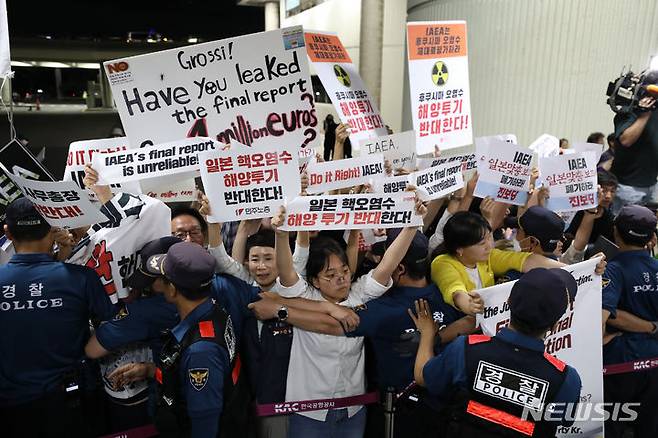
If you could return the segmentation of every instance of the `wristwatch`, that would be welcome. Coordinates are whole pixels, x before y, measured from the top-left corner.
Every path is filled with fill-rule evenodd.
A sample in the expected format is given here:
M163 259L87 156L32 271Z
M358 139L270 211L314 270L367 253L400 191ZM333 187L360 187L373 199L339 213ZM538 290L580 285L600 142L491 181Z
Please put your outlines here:
M279 310L277 312L277 317L279 321L286 321L288 317L288 308L285 306L281 306Z

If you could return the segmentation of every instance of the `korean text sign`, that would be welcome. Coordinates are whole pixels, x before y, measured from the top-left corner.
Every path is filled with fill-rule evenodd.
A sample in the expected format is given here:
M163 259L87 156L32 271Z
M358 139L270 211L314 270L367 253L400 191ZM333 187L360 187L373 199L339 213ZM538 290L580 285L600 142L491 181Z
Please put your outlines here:
M415 197L414 192L403 192L405 193L379 194L333 195L327 196L304 196L296 198L286 206L286 219L282 229L289 231L349 229L395 228L422 225L422 217L414 213Z
M478 170L479 176L474 195L481 198L490 197L497 201L517 205L524 205L528 197L529 183L531 175L533 152L526 148L495 139L490 139L486 146L476 143L476 152L478 160Z
M550 196L547 201L546 208L555 211L575 211L593 208L598 205L597 187L597 172L596 168L597 162L596 152L591 151L539 159L539 168L544 184L549 187Z
M284 202L285 198L291 199L300 194L299 156L295 147L288 148L281 146L275 149L264 145L248 147L233 142L229 150L219 151L210 151L199 154L201 162L201 177L211 205L212 215L211 221L232 221L273 216L276 211Z
M435 147L444 150L472 144L472 123L470 101L466 21L440 21L438 22L417 22L407 23L407 39L411 106L416 142L417 153L421 155L434 152Z
M246 145L271 144L276 141L294 148L317 146L317 121L302 28L298 26L177 48L105 62L104 66L125 131L134 146L141 147L196 136L210 137L228 145L232 138Z
M578 291L575 300L549 332L544 342L546 353L553 355L576 369L582 379L581 400L593 403L603 402L603 390L601 332L601 292L602 284L601 277L593 273L600 258L590 260L565 267L573 275L578 285ZM477 315L477 321L486 335L493 336L502 328L509 324L510 313L507 300L515 282L510 282L477 291L484 301L484 312ZM587 437L593 432L601 430L602 423L594 421L578 421L570 428L558 428L558 433L566 433L577 428Z
M305 32L306 49L309 57L342 122L349 125L351 133L350 138L356 145L361 140L386 135L387 131L376 104L370 96L364 84L347 51L336 34L331 33Z

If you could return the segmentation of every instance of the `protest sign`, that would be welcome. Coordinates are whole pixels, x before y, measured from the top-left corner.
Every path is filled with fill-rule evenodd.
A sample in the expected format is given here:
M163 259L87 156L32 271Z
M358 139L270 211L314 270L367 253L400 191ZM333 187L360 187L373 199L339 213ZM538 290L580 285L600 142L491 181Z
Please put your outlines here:
M32 201L36 209L51 226L55 227L76 228L107 221L107 217L94 207L83 189L80 189L73 181L47 182L30 180L17 175L10 176L15 185L19 187L24 196Z
M307 193L312 194L325 192L337 189L352 187L362 184L366 184L373 181L377 178L385 176L384 160L382 154L375 154L355 158L309 164L307 168L309 182Z
M604 146L602 144L596 143L578 142L574 142L569 149L564 150L564 154L584 152L591 151L595 153L595 157L597 164L600 159L601 155L602 155Z
M598 205L597 165L596 152L591 151L586 152L539 159L539 168L544 184L548 186L550 195L546 202L546 208L555 211L575 211L594 208Z
M441 165L429 168L425 170L413 173L408 176L409 183L417 187L419 192L419 196L424 200L431 200L438 199L464 187L464 180L462 172L462 165L461 160L449 163L445 163Z
M399 176L387 177L387 176L379 178L374 181L373 188L373 192L378 193L395 193L404 192L408 184L409 176L407 175L401 175Z
M304 146L314 148L318 145L317 121L302 28L297 26L222 40L193 45L142 55L105 62L104 66L125 131L133 146L142 147L196 136L209 137L227 145L232 138L246 145L272 144L279 143L295 150Z
M7 16L6 0L0 0L0 79L12 74L11 73L11 60L10 55L9 32Z
M184 177L195 176L199 169L199 161L198 154L205 151L218 150L223 146L211 139L203 137L195 137L137 149L127 149L111 153L99 154L94 154L92 158L92 165L99 175L99 184L119 183L173 175L179 175L178 179L185 179L179 174L191 174Z
M479 176L474 195L481 198L490 197L497 201L517 205L523 205L527 202L533 154L529 149L499 140L491 137L484 143L480 144L476 143L476 153L478 161L478 170Z
M164 177L140 181L140 183L143 193L151 197L159 200L163 202L185 202L197 200L196 191L196 187L194 179L187 179L179 181L166 181L168 177Z
M600 320L601 316L601 276L594 274L595 267L600 259L598 258L562 268L572 273L578 285L578 291L575 299L544 340L546 353L554 355L577 370L582 380L580 401L594 403L603 402L602 357L601 341L602 337ZM493 336L502 328L509 324L510 312L507 303L514 282L510 282L477 291L484 301L484 312L477 315L478 324L486 335ZM576 421L572 427L558 428L559 434L588 436L602 429L602 423L595 421ZM555 293L565 293L556 289Z
M407 36L410 94L414 130L416 134L416 148L419 155L433 153L436 146L442 151L466 145L472 144L472 123L470 101L466 21L440 21L438 22L417 22L407 23Z
M462 166L461 170L465 177L469 174L477 170L477 161L476 154L471 152L462 154L441 156L436 158L418 158L416 161L417 167L419 171L438 166L448 163L461 162Z
M112 219L102 225L96 224L89 229L86 236L75 247L66 262L86 266L95 270L100 279L105 291L113 303L129 295L128 279L139 265L139 252L146 243L171 234L170 209L163 203L147 196L123 193L111 199L112 208L108 209L112 214Z
M129 142L127 137L117 137L113 138L76 141L70 144L64 174L63 181L74 181L81 188L86 188L83 181L85 173L84 170L86 164L91 164L94 153L110 153L120 151L124 151L130 148ZM138 182L128 182L123 184L111 184L110 187L113 192L141 193L141 189ZM86 190L91 199L95 199L95 194L90 190Z
M198 154L201 161L201 176L206 193L211 205L212 213L211 222L224 222L273 216L277 208L283 204L285 198L293 199L301 190L297 148L279 146L273 150L271 146L264 145L248 147L232 141L231 149L209 151Z
M415 213L415 194L411 192L386 194L365 194L322 196L302 196L296 198L286 206L286 218L281 230L294 231L333 230L387 228L397 228L411 226L419 226L423 224L422 217Z
M538 157L541 158L555 156L559 155L560 150L559 145L559 140L555 137L548 134L543 134L534 141L528 148L537 154Z
M386 135L387 131L376 103L370 96L356 68L352 62L348 53L336 34L322 32L308 31L304 33L308 56L335 108L342 122L350 126L350 138L354 145L358 145L360 140Z
M402 168L411 171L415 170L415 161L416 157L415 148L415 136L412 130L404 132L360 141L360 152L361 156L376 154L381 153L391 164L394 170Z

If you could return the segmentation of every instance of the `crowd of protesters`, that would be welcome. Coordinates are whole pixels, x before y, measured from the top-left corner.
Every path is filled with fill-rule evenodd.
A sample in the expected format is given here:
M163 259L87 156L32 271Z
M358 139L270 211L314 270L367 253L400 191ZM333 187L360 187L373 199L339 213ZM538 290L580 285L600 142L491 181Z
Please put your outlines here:
M557 428L574 422L567 414L553 421L522 419L519 404L475 389L482 363L511 370L548 385L542 403L579 403L581 380L575 369L544 352L544 338L575 298L577 286L573 277L561 267L594 257L601 236L617 246L618 255L598 262L595 273L603 275L602 324L604 365L658 357L658 262L651 256L656 240L655 186L658 175L658 117L654 110L617 116L614 134L593 133L586 141L608 145L598 164L598 207L578 212L569 222L544 206L551 192L532 183L527 205L516 208L493 200L474 198L477 173L450 197L423 203L417 196L414 213L423 217L424 226L376 231L377 243L363 246L359 230L288 233L281 228L286 212L283 206L273 217L230 224L208 223L212 208L202 191L193 205L170 207L147 196L116 193L98 183L98 173L87 165L84 182L95 194L108 221L89 228L66 230L52 228L25 197L7 205L2 246L4 264L0 269L0 409L4 437L103 436L155 423L159 436L297 438L332 437L555 436ZM97 234L110 227L131 234L165 220L171 231L141 248L136 269L127 279L129 296L112 305L97 271L76 264ZM633 428L636 437L657 437L658 368L605 376L605 402L640 402L634 423L606 422L606 436L622 436ZM509 299L511 323L492 338L480 334L475 318L485 310L478 290L517 278ZM325 124L324 160L345 158L348 129L330 119ZM306 195L303 176L300 196Z

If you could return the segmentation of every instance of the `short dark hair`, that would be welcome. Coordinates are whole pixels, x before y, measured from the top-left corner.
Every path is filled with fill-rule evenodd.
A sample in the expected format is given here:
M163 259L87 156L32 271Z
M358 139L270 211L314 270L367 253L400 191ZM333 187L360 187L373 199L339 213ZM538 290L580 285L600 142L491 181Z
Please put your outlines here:
M259 246L262 247L268 247L275 248L275 234L273 230L269 229L261 229L256 233L252 235L247 238L245 247L246 249L246 255L248 256L251 248Z
M44 226L15 226L12 224L7 224L8 229L11 234L13 240L17 242L31 242L38 241L43 239L47 236L51 229L50 225L46 223Z
M492 231L491 227L487 220L479 214L466 211L458 212L449 219L446 223L443 231L445 248L447 252L454 255L457 249L474 245L480 242L488 232Z
M512 314L510 317L510 324L514 326L515 331L530 337L538 337L542 335L547 331L551 329L551 327L541 328L536 328L531 326L525 322L518 319Z
M160 277L165 284L173 284L176 288L176 290L182 294L185 298L191 301L197 301L204 298L210 296L211 292L211 283L198 289L193 291L181 288L167 278L165 277Z
M605 135L603 133L599 132L593 132L595 133L591 133L587 138L586 142L589 143L598 143L599 140L603 140L605 137Z
M306 267L307 280L311 283L313 279L317 278L320 272L328 266L330 256L333 255L337 256L345 265L349 265L347 256L344 250L334 239L318 236L311 244L309 250L309 255Z
M607 171L606 171L601 170L597 172L597 176L598 184L602 186L613 186L617 187L618 185L618 181L615 175Z
M204 217L200 214L198 210L190 207L179 207L172 210L171 215L171 220L175 219L176 217L184 215L188 215L194 217L199 223L204 237L207 236L208 225Z
M613 144L616 140L616 137L614 133L612 133L608 135L606 139L607 139L608 142L613 142Z

